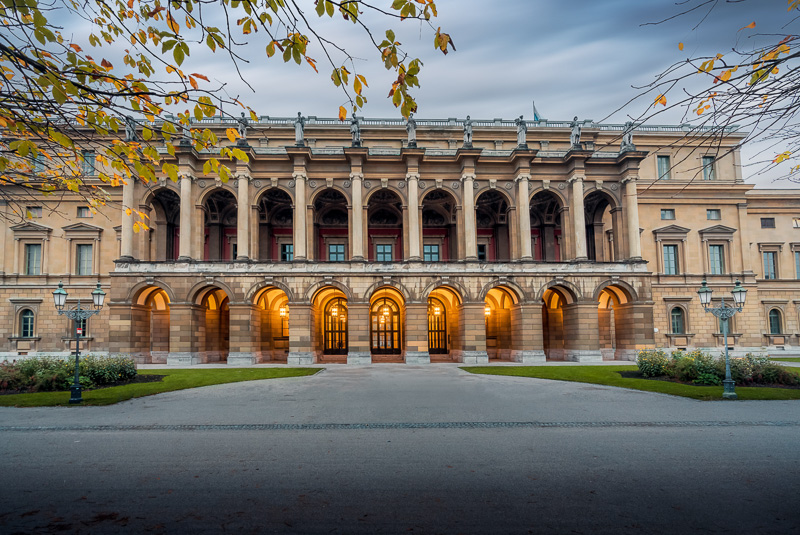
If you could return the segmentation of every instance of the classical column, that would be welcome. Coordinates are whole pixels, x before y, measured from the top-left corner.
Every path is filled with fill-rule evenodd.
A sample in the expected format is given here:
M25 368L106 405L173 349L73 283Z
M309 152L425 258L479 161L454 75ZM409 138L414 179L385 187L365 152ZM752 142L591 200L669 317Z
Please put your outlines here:
M295 204L293 214L293 235L294 260L306 260L307 255L306 250L307 245L306 236L306 173L296 172L292 174L295 184Z
M352 245L352 260L364 260L364 234L363 227L364 217L362 187L363 175L358 172L351 172L350 177L352 182L352 186L351 218L352 224L350 228L350 241Z
M526 174L521 174L516 178L518 189L517 197L518 213L518 226L519 242L520 246L519 251L519 260L532 261L531 240L530 211L529 184L530 175Z
M476 222L474 200L474 183L475 175L466 173L462 175L463 191L463 202L462 200L464 215L464 228L465 260L477 260L477 239Z
M575 260L588 260L585 221L585 215L583 195L584 191L584 176L576 175L569 179L572 185L572 203L571 210L573 219L573 234L575 242Z
M191 259L192 243L192 216L193 212L192 193L192 176L185 174L180 176L180 226L179 231L180 235L179 242L179 261L187 261Z
M465 364L488 364L489 360L486 348L486 340L485 317L484 310L485 304L482 302L472 302L462 304L459 310L458 316L459 320L459 335L462 346L460 361Z
M638 197L636 184L637 178L633 176L623 180L626 188L626 207L629 253L629 259L641 259L641 243L639 231Z
M315 320L312 308L309 304L291 302L289 305L291 312L289 316L289 352L287 358L287 365L306 365L313 364L316 360L314 354L314 325ZM316 321L322 321L322 318Z
M405 355L404 359L406 364L430 364L430 358L428 344L428 307L427 302L415 303L408 302L405 307L405 325L406 347Z
M121 259L126 260L133 260L133 214L128 214L128 210L133 210L134 198L134 177L129 177L123 186L122 213L121 246Z
M249 366L257 363L256 352L260 349L261 341L260 308L250 303L238 303L229 305L229 351L227 361L228 366Z
M347 306L348 312L348 345L347 364L354 365L364 365L371 364L370 337L370 316L369 303L357 303L350 301Z
M250 232L250 220L249 183L250 177L246 174L239 174L237 178L238 184L237 215L237 251L236 260L249 260Z
M408 184L408 227L407 232L409 247L409 260L421 260L420 235L420 217L418 187L419 174L409 172L406 176Z

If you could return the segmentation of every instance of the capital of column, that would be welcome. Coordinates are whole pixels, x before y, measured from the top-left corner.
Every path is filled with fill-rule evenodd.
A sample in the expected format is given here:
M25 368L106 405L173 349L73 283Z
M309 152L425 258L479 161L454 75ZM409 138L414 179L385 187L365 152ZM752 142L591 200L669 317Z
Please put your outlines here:
M179 180L186 179L192 180L196 178L191 174L185 173L178 175Z
M514 178L515 182L528 181L531 179L531 175L528 173L520 173Z
M569 178L568 178L567 182L571 184L571 183L576 182L584 182L585 180L585 176L581 175L574 175Z
M469 180L470 181L474 181L476 178L476 174L465 173L461 175L461 180L465 182Z
M307 174L304 172L293 172L292 175L293 179L296 181L300 180L305 181L307 180Z
M638 180L638 176L632 175L630 176L624 177L621 181L622 184L626 184L629 182L635 182Z
M239 173L234 176L238 180L244 180L249 182L252 178L250 174L248 173Z
M406 174L406 179L409 180L418 180L420 177L419 173L414 173L410 172Z
M350 175L349 174L351 180L363 180L363 173L357 172L351 172Z

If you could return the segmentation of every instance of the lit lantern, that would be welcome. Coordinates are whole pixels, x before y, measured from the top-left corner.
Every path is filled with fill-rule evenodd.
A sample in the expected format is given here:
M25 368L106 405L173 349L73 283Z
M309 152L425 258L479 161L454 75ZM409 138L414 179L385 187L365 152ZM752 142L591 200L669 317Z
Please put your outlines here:
M386 320L386 317L384 316L380 316L379 321L380 324L385 324Z
M330 310L332 316L334 317L338 316L338 308L337 306L333 306Z
M486 305L484 309L484 312L486 316L490 316L491 312L491 310L490 306Z
M390 308L386 304L383 308L383 316L389 316L390 314Z
M287 313L287 309L286 306L281 306L279 309L279 316L282 317L286 317Z
M434 308L434 312L433 312L435 316L439 316L441 314L441 310L439 306L435 306Z

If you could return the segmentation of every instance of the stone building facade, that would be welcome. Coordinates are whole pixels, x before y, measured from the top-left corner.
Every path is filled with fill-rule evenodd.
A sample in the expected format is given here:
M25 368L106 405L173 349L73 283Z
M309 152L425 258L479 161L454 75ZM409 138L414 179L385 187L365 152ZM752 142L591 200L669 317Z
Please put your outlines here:
M631 359L646 346L721 348L719 326L700 306L695 292L704 276L720 297L740 278L748 290L747 308L733 320L732 336L738 350L792 351L800 342L800 192L757 190L742 181L738 150L729 151L742 135L732 131L719 151L683 127L640 127L627 136L625 126L586 122L520 121L404 120L359 119L355 129L331 119L263 119L249 123L236 147L248 154L225 184L202 171L211 154L181 144L173 161L180 167L179 180L135 181L111 190L116 202L94 213L77 199L31 202L25 221L14 221L7 207L1 230L4 252L0 276L0 315L5 330L0 354L7 356L68 351L72 329L53 309L51 292L62 278L73 302L100 282L109 294L106 308L86 325L84 344L91 350L134 355L139 361L170 364L286 362L290 364L454 361L474 364L494 359L533 363L550 359L589 362L604 359ZM148 213L150 230L137 233L121 207ZM213 119L197 126L223 132L237 123Z

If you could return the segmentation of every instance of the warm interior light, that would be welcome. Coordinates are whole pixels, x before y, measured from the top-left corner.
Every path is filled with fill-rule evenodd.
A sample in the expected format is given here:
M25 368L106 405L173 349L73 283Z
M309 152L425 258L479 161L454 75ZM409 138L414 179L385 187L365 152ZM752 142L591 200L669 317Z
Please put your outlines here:
M435 306L434 309L434 315L438 316L439 315L441 314L441 311L439 306Z
M337 315L338 317L338 307L334 306L330 309L330 311L332 316L336 317Z
M379 321L380 324L385 324L386 320L386 317L384 316L380 316Z
M285 317L287 313L287 310L285 306L283 306L279 308L279 313L280 317Z
M385 316L389 316L390 314L390 309L389 307L385 305L383 308L383 315Z
M488 316L491 314L491 309L489 305L485 306L484 311L485 315Z

